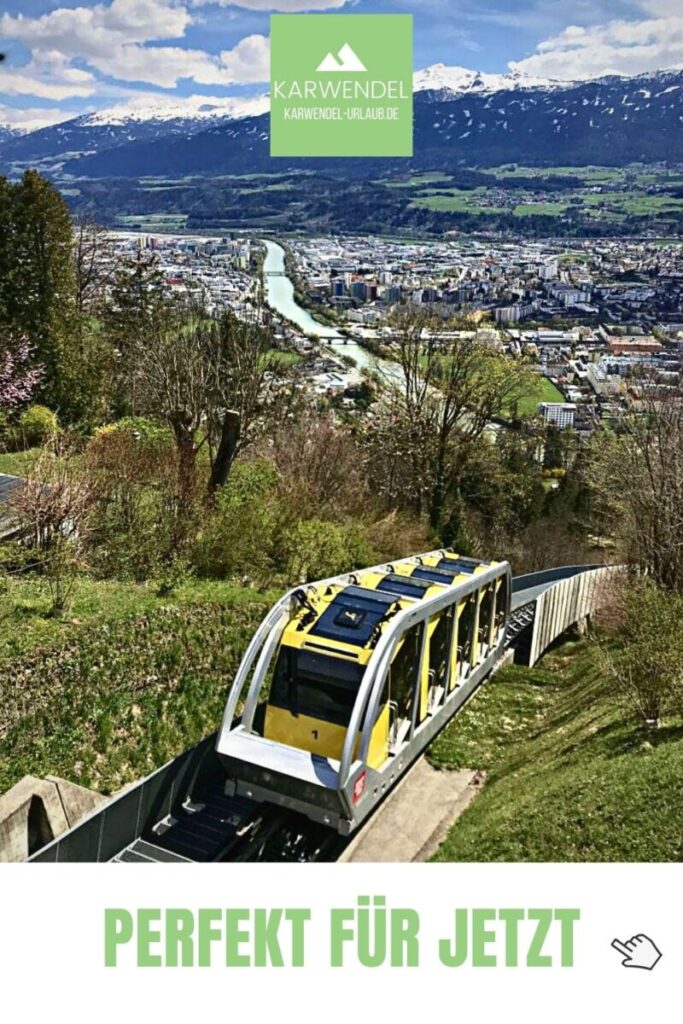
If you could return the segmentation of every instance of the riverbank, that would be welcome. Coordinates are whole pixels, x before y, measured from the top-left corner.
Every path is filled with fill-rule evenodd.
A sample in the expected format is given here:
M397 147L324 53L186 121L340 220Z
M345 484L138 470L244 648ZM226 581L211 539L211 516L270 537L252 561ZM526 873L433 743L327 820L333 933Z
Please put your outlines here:
M352 337L342 334L340 329L322 323L297 301L295 283L288 273L286 251L280 244L270 239L261 239L267 253L263 265L264 297L268 306L312 339L331 343L332 354L342 359L351 359L358 369L373 373L379 371L386 377L400 378L400 370L394 361L377 357L367 348Z

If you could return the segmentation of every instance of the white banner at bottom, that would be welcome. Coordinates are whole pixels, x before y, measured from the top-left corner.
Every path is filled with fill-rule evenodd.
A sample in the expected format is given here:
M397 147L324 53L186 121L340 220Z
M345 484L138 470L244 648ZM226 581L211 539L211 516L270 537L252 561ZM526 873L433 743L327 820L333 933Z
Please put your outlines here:
M0 928L3 1005L26 1008L26 1020L65 1014L76 1024L150 1020L194 1022L219 1019L317 1022L377 1017L413 1021L471 1017L484 1024L501 1019L517 1022L640 1021L678 1018L683 958L681 931L681 869L679 865L515 865L511 864L361 865L45 865L0 866L2 913ZM5 1019L24 1019L12 1012Z

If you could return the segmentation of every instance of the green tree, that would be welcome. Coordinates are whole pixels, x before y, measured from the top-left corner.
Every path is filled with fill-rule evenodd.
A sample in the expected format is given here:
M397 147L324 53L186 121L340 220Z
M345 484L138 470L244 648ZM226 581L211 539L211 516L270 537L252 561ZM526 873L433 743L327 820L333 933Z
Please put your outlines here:
M72 228L68 207L58 191L36 171L26 171L19 184L7 186L5 182L0 189L0 235L5 237L0 246L0 312L5 328L11 335L26 337L32 347L35 360L44 369L39 391L45 403L60 410L69 409L71 400L67 369L71 355L75 322L75 286L72 258Z
M538 441L536 437L508 430L501 433L496 442L482 445L465 467L461 479L461 492L471 533L481 542L477 546L484 552L508 553L523 531L540 518L544 510L545 498L541 467L537 459Z
M545 437L543 460L544 467L548 469L567 469L576 450L576 440L572 429L559 429L551 423L546 430Z
M153 334L168 315L168 301L164 291L164 280L157 253L137 249L133 255L124 257L118 261L111 278L111 295L105 314L105 322L107 333L124 360L132 347L146 335ZM87 266L89 262L87 255L83 258Z
M14 242L14 224L13 207L14 187L4 178L0 178L0 326L5 334L10 334L18 333L10 313L12 308L14 281L16 274L16 254Z

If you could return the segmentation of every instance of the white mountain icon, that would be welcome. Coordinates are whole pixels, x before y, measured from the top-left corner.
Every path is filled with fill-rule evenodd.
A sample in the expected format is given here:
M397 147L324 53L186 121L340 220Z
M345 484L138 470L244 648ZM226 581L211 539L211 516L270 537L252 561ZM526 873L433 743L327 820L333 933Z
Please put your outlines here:
M365 66L348 43L342 47L338 53L338 60L330 51L317 68L317 72L333 72L337 73L360 72L366 72L367 70Z

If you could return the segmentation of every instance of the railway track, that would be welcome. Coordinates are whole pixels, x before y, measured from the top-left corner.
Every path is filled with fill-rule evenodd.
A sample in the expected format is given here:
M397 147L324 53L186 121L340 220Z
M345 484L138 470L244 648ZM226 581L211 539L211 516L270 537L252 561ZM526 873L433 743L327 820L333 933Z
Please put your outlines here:
M337 860L351 839L294 811L223 792L226 775L215 754L215 736L211 736L110 802L32 856L29 860L54 862L77 861L131 863L328 862ZM556 584L597 568L593 566L551 570L513 579L513 594L506 644L522 650L534 625L535 601ZM367 820L379 812L380 803Z
M224 777L216 775L197 793L187 798L167 816L146 831L112 858L115 863L188 863L269 861L298 862L327 861L336 859L345 843L335 832L298 814L238 797L227 797L224 792Z

